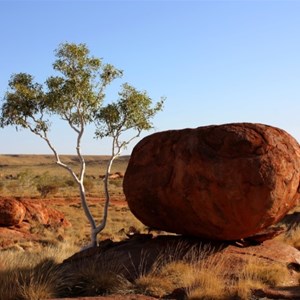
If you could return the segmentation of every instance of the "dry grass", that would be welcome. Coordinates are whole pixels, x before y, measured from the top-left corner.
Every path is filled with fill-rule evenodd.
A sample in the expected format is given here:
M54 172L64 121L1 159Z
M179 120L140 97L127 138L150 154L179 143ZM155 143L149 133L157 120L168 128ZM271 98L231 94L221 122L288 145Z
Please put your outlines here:
M98 236L100 240L103 240L109 238L116 242L126 238L126 233L131 226L142 232L146 232L146 227L138 220L134 217L127 206L110 205L109 210L107 224L104 230ZM80 203L58 206L52 206L64 213L68 220L72 223L72 227L66 229L64 236L72 236L72 239L77 241L78 245L83 246L89 243L90 239L90 226L87 220ZM90 209L98 225L101 221L103 216L104 203L95 200L89 201L90 205Z
M0 155L0 173L1 185L0 187L2 196L31 197L41 197L42 194L38 186L48 184L57 188L49 192L49 196L72 197L78 196L78 189L69 173L64 169L56 165L54 156L50 155ZM109 156L85 156L86 166L86 182L88 195L92 197L98 197L104 195L103 183L99 176L104 175ZM111 172L119 172L124 173L128 163L129 156L123 156L115 160ZM76 156L68 155L61 155L62 161L69 165L75 172L79 172L80 165ZM111 194L122 195L122 181L117 180L112 182L111 189Z
M109 264L104 256L101 260L93 261L84 261L84 263L80 262L76 264L72 264L69 268L67 265L65 270L64 268L64 273L67 274L68 280L68 284L69 288L66 296L72 297L85 296L92 296L112 294L116 293L120 294L124 294L128 293L131 289L131 284L124 276L120 275L122 268L119 264L110 263Z
M188 295L188 299L224 299L229 292L226 288L227 287L226 280L227 270L224 265L224 261L216 260L215 257L211 257L206 260L200 262L193 266L189 279L190 283L187 287Z
M32 231L38 232L41 237L40 243L44 244L50 243L56 244L59 236L72 236L77 242L80 247L90 242L90 226L84 213L80 203L78 187L67 171L56 165L53 155L0 155L0 168L1 196L23 197L43 199L47 205L63 212L68 220L72 223L72 227L67 229L65 233L52 233L39 226L33 227ZM104 205L104 187L102 179L98 177L104 174L109 156L85 156L86 164L87 164L85 181L87 190L87 200L92 213L98 224L102 221ZM124 232L131 226L135 227L138 231L145 231L145 227L133 216L127 207L120 207L111 205L109 209L109 214L106 229L98 236L102 240L108 238L115 240L120 240L126 237ZM124 200L122 185L122 179L110 180L109 186L111 198ZM125 173L129 157L123 156L116 160L113 165L112 172L116 172ZM66 155L62 155L62 161L70 165L75 171L79 171L79 164L76 156ZM22 242L21 248L26 248L30 246ZM62 199L61 204L57 205L55 199ZM102 201L98 200L102 197Z
M243 279L250 279L255 282L258 282L265 285L273 287L276 286L284 286L286 283L289 276L289 272L288 268L284 265L279 263L265 264L264 265L261 261L257 261L255 258L251 258L245 266L242 273L243 275Z
M26 251L12 248L13 249L3 250L1 252L1 261L0 259L1 266L1 270L13 269L22 268L32 268L37 265L41 262L48 259L54 260L55 263L61 263L65 259L69 257L81 249L73 242L70 240L66 242L62 242L55 246L48 246L41 248L31 248Z
M225 255L214 254L216 249L210 248L203 248L201 249L191 249L182 259L178 259L175 254L172 261L168 258L164 260L160 258L150 271L146 274L142 272L138 278L134 281L134 288L136 292L156 297L162 297L170 294L174 291L179 290L183 290L188 300L211 299L242 299L247 300L251 298L254 290L261 289L265 287L284 286L287 282L289 275L289 271L285 265L277 263L264 263L254 256L250 258L242 264L240 270L233 272L230 267L230 263Z
M185 294L188 299L222 299L224 296L226 283L225 282L226 273L225 262L212 254L217 250L206 246L199 249L192 248L186 253L186 245L182 244L176 248L168 249L161 255L148 273L141 272L134 282L135 291L141 293L156 297L162 297L168 295L177 290ZM185 255L180 255L185 252Z
M216 249L211 248L191 249L184 255L187 247L183 244L176 248L163 251L149 271L145 273L144 263L146 263L148 253L144 253L144 259L131 282L124 277L124 269L121 265L110 262L115 260L102 258L94 261L86 261L64 266L63 268L58 267L58 263L78 250L76 246L65 242L58 247L45 247L41 252L17 251L5 251L1 253L0 295L3 300L21 299L25 300L46 299L52 297L96 296L96 295L140 293L157 297L164 297L178 290L185 294L186 299L192 300L205 299L250 299L254 290L272 286L284 286L289 273L285 266L278 264L263 264L257 257L252 257L247 260L238 272L231 272L226 256L215 254Z
M12 250L2 251L0 265L1 263L0 280L0 299L11 300L34 300L54 298L60 296L65 291L68 284L64 275L58 267L58 263L60 263L65 259L79 250L73 243L62 243L57 247L45 247L42 249L36 249L36 251L20 251Z
M235 279L230 282L228 286L229 286L230 295L239 297L239 299L250 299L253 291L267 287L283 286L288 285L289 271L286 265L280 263L272 262L265 263L260 260L254 256L250 256L247 260Z
M92 261L88 263L74 265L70 268L67 266L63 268L58 264L64 259L79 251L79 249L72 244L65 243L59 247L47 247L39 252L19 252L10 250L1 253L1 263L4 262L0 274L0 299L11 300L34 300L54 298L58 297L87 296L110 294L115 292L122 293L128 292L131 283L123 277L119 275L119 265L108 265L104 259L96 264Z
M31 269L26 269L8 270L2 273L0 277L0 291L1 299L12 300L18 299L31 300L45 299L52 298L57 296L57 285L58 277L55 276L55 265L50 261L46 261Z
M284 235L280 236L280 239L285 243L294 247L299 250L300 250L300 227L298 226L295 227L295 228L289 231Z

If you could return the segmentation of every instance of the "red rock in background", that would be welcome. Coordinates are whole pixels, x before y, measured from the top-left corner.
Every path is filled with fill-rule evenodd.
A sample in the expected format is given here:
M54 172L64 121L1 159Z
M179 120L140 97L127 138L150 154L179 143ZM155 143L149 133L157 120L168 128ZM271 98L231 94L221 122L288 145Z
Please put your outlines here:
M28 199L20 199L21 203L26 207L26 213L25 220L28 221L36 221L42 224L48 224L49 218L48 208L40 201Z
M4 198L0 199L0 226L11 226L19 224L23 221L24 217L25 217L26 209L23 204L16 200L7 198Z
M295 139L283 130L262 124L242 123L209 126L192 129L172 130L153 134L145 138L136 145L132 153L123 183L125 195L129 206L134 215L147 226L171 232L213 239L226 240L234 240L251 236L276 223L292 208L296 205L299 198L300 159L300 152L299 145Z
M26 210L26 214L24 218L24 220L29 222L32 221L36 221L41 224L46 225L50 225L56 227L62 226L66 227L71 225L65 217L63 213L53 208L49 207L41 201L30 199L21 199L20 202L25 206Z
M38 234L32 233L31 228L39 224L46 228L55 229L68 227L72 225L65 217L63 213L46 205L38 200L32 199L24 199L18 200L11 198L0 198L0 248L6 248L16 243L16 241L33 240L39 240ZM14 223L10 220L14 220Z
M53 227L67 227L71 226L71 223L68 221L63 213L53 208L49 208L49 207L47 208L49 217L48 222L47 224Z

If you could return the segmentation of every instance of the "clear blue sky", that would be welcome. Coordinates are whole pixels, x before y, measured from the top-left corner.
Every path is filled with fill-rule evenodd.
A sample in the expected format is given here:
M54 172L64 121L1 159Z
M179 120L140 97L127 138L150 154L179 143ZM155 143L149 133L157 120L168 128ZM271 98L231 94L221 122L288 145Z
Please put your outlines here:
M109 90L107 101L113 100L116 95L118 87L125 81L142 90L146 90L155 101L161 96L167 96L164 110L154 120L156 131L234 122L259 122L283 128L300 142L300 1L125 1L0 1L0 94L2 99L7 89L7 84L11 74L21 72L33 74L38 82L43 82L48 76L53 75L52 64L55 59L53 52L61 42L86 43L94 56L102 57L104 61L124 70L125 76ZM0 154L11 153L51 153L43 141L24 130L16 132L14 128L0 129ZM75 142L71 132L54 119L52 138L60 153L75 153ZM84 140L83 154L109 154L109 141L97 141L93 139L93 128L89 128L89 132Z

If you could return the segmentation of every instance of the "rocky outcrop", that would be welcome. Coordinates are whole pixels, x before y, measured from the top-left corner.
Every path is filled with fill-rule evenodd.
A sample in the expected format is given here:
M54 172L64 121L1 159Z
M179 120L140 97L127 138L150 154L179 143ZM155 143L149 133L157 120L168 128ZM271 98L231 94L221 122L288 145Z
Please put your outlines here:
M66 219L63 213L57 210L50 207L47 207L43 202L30 199L23 199L19 201L26 207L26 214L24 219L29 222L33 221L37 221L39 223L44 225L61 226L69 226L70 224Z
M211 267L214 269L219 262L223 267L222 274L227 274L230 284L241 275L242 270L247 264L268 267L266 270L282 268L282 284L298 287L298 282L299 274L293 270L299 268L300 256L300 252L294 248L281 242L273 240L263 242L261 245L242 248L237 247L233 244L216 241L212 242L195 238L179 236L160 236L153 238L149 235L140 235L138 234L130 239L119 242L115 242L108 240L101 242L98 247L91 248L77 253L63 262L60 266L65 274L77 274L78 270L91 267L91 265L98 270L100 274L105 272L108 265L110 271L115 270L119 276L123 276L131 282L140 276L139 272L146 274L157 267L158 261L160 262L162 268L163 263L182 260L188 263L194 264L200 267L197 263L206 259L211 262ZM169 299L184 299L182 298L166 298ZM186 289L185 285L180 287Z
M137 275L134 271L142 264L141 260L145 260L143 265L145 274L149 271L154 263L157 263L157 259L161 259L174 257L178 260L185 258L187 259L191 253L191 260L197 258L201 259L208 255L222 255L222 259L228 259L235 264L228 267L239 269L241 265L241 260L246 261L251 256L258 261L283 264L288 268L291 264L300 269L300 252L295 248L280 241L274 240L265 241L259 245L243 247L238 247L235 243L220 241L211 241L204 239L174 235L162 235L154 237L150 234L137 234L128 239L118 242L114 242L109 239L100 242L98 246L86 249L79 252L64 261L62 265L67 267L75 265L85 261L93 261L100 264L102 259L106 260L108 266L112 265L120 267L120 273L124 272L129 276L131 281ZM237 255L240 259L234 260L234 259ZM295 277L295 283L297 280L295 275Z
M26 208L26 221L36 221L40 223L41 224L47 224L49 220L49 217L48 210L44 204L40 201L33 200L29 199L22 199L20 200Z
M32 233L32 228L40 225L45 228L49 228L53 232L57 229L71 226L71 225L62 212L50 207L48 207L42 202L38 200L26 199L17 200L12 198L0 198L0 248L7 248L16 243L16 242L28 240L32 241L41 239L38 234Z
M13 199L3 198L1 199L0 200L0 226L11 226L20 224L23 220L25 216L26 210L26 209L23 204L18 201Z
M147 226L171 232L213 239L226 240L233 240L252 236L273 224L277 223L290 209L296 205L299 198L300 159L300 150L297 141L283 130L262 124L242 123L209 126L192 129L174 130L156 133L145 138L136 145L132 153L123 183L125 195L129 206L134 215Z

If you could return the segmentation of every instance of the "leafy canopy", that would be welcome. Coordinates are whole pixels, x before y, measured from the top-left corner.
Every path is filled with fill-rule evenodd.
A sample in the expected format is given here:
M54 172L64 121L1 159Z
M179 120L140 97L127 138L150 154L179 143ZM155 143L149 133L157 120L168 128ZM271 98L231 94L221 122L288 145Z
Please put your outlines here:
M150 130L153 126L151 119L155 116L157 112L161 111L165 99L163 98L152 107L152 100L145 91L141 92L136 89L127 83L122 85L122 89L119 93L119 99L115 102L102 107L96 117L97 125L96 136L101 138L106 137L118 137L125 131L132 129L136 131L138 137L142 130ZM128 142L124 142L124 146Z
M49 123L45 115L57 114L64 120L68 121L69 125L77 132L85 125L93 121L95 114L100 108L105 97L104 90L113 80L122 76L123 72L108 64L103 64L101 59L93 57L89 55L89 50L85 44L64 43L59 46L55 53L57 59L53 65L54 70L60 72L61 76L52 76L47 79L44 86L33 82L33 77L25 73L13 74L9 82L10 90L6 93L2 107L1 126L14 125L29 129L38 134L45 133L49 128Z
M43 119L47 110L45 104L45 94L42 85L33 82L33 78L31 75L24 73L19 73L11 76L9 83L10 91L6 93L3 105L2 106L2 113L0 123L2 127L9 125L14 125L23 128L30 128L32 131L37 132L41 130L47 130L48 128L47 120Z
M123 84L118 100L103 107L105 95L104 90L114 79L122 77L123 72L110 64L103 64L101 59L89 55L89 50L85 44L64 43L59 46L55 53L56 59L52 67L61 75L48 77L44 85L35 82L31 74L21 73L12 75L9 82L9 90L5 95L1 109L0 122L1 127L12 125L30 130L44 140L53 151L58 165L66 169L71 175L79 187L82 206L91 226L91 232L92 246L97 244L97 234L105 228L107 218L109 201L108 178L113 161L132 140L140 135L141 131L153 128L151 120L158 111L162 110L164 100L163 98L152 107L152 99L144 92L139 91L127 83ZM88 207L84 185L85 167L85 160L81 153L81 141L86 125L93 122L96 127L96 138L112 137L112 150L111 157L108 163L104 182L105 186L106 199L102 221L98 226ZM79 175L75 173L72 167L62 162L58 153L48 137L50 126L49 120L52 115L57 115L66 122L77 134L76 151L81 164ZM119 139L123 132L131 129L137 133L130 138L121 142Z

